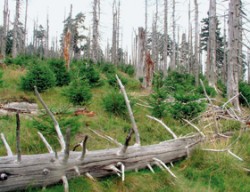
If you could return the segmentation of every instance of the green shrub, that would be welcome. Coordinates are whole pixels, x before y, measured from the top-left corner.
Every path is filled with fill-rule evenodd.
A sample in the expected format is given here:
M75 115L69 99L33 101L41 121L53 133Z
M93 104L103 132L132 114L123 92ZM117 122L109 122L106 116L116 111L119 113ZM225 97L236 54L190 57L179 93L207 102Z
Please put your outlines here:
M116 68L114 64L109 63L105 63L101 65L101 68L102 72L107 73L105 74L110 73L116 73Z
M57 86L61 86L68 85L70 82L70 75L68 71L66 70L65 63L62 59L50 59L48 62L48 63L50 67L54 73L56 77L56 84Z
M95 86L101 85L100 77L99 72L96 71L94 67L92 63L92 65L86 64L84 65L82 65L79 70L79 77L82 79L86 79L88 81L90 86L93 87L97 87Z
M32 66L29 70L27 74L21 80L21 88L24 90L30 91L34 90L34 86L37 86L38 91L42 92L56 85L56 78L54 74L51 70L47 65L39 64L38 65Z
M84 81L85 80L75 79L77 80L73 80L70 84L69 87L65 90L64 95L66 95L68 97L69 101L75 105L85 105L89 102L92 97L92 94L88 82Z
M244 82L240 82L239 85L239 92L243 95L240 95L239 99L240 103L244 105L248 105L250 102L250 88L249 84L248 84Z
M123 95L115 91L112 91L112 92L106 95L103 99L103 104L105 111L106 111L113 114L122 116L126 114L126 104Z
M217 93L216 92L214 88L207 85L203 85L205 86L206 94L207 92L208 96L213 97L215 97ZM204 90L202 86L199 86L197 90L198 93L202 95L205 95Z
M119 64L119 69L127 74L132 77L132 75L133 77L135 73L135 69L133 65L121 64L120 66Z

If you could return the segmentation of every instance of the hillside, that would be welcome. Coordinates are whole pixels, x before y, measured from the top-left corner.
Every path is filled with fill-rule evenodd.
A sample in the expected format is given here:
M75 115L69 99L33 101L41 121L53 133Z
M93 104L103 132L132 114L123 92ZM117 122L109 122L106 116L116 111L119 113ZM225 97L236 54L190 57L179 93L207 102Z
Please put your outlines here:
M207 137L193 152L190 157L176 162L172 165L168 165L177 177L177 179L173 178L168 172L162 170L154 165L155 175L146 169L135 172L126 172L124 182L116 175L103 178L93 181L85 177L76 178L69 181L70 191L150 191L250 191L249 167L250 159L250 135L247 125L240 120L246 120L249 113L248 107L243 107L243 113L239 120L232 119L228 114L217 112L215 105L220 109L227 100L223 98L222 89L217 95L212 89L208 87L205 79L201 77L204 81L207 93L212 100L212 104L208 102L202 87L194 88L194 78L189 75L174 73L165 79L159 75L155 77L153 90L146 90L142 88L140 82L133 78L133 69L125 66L115 67L106 63L93 64L93 68L88 67L90 61L75 61L71 68L70 85L55 85L41 92L42 97L58 121L64 135L67 128L71 128L71 150L78 143L80 143L85 135L90 136L86 147L89 151L116 147L115 143L97 135L109 136L123 144L131 127L129 118L121 97L117 96L119 89L113 74L118 74L124 84L131 102L136 122L140 133L142 146L173 139L163 126L146 116L152 115L160 119L178 136L182 136L198 132L182 119L187 119L198 127ZM0 104L11 102L33 102L38 104L40 110L39 115L21 114L21 144L22 154L38 154L48 152L36 131L41 131L54 149L59 150L59 145L52 122L40 104L33 92L24 90L22 83L23 79L37 62L42 65L48 65L55 71L61 67L58 61L36 61L31 58L24 60L16 65L14 61L10 61L2 69L3 74L0 92ZM15 115L0 116L1 134L3 132L14 153L15 146L16 122ZM89 88L84 95L90 90L92 97L88 100L76 103L69 97L78 86L85 85L82 80L78 85L77 78L88 82ZM64 191L61 183L57 185L48 187L45 191ZM6 151L0 139L0 156L6 156ZM221 133L227 133L229 137L214 136L216 128ZM244 161L241 161L228 153L227 147ZM90 114L76 115L76 111L80 109ZM210 149L225 150L220 152L205 151L204 149ZM41 191L41 189L32 189L28 188L27 191ZM115 105L107 105L115 101ZM135 143L132 137L131 144ZM226 109L231 109L229 104ZM213 118L216 112L216 119ZM59 72L57 71L57 81ZM63 76L63 81L67 78ZM73 85L74 89L69 88Z

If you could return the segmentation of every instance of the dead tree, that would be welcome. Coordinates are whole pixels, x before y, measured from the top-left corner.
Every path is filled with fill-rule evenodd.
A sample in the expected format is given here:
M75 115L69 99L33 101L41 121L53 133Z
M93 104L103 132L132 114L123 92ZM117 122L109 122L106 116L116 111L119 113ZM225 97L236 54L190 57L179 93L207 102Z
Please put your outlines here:
M117 51L118 53L117 48L118 50L117 43L117 28L118 22L117 24L118 18L118 12L116 2L116 0L114 0L113 3L113 11L112 9L113 17L113 23L112 38L112 49L111 53L112 61L113 64L117 64Z
M145 58L144 60L145 56L144 48L145 42L145 29L144 31L143 27L139 27L138 30L138 34L137 39L138 37L137 44L137 48L136 53L137 51L136 57L137 55L136 64L136 77L137 79L141 79L142 83L143 82L145 77L144 72L144 68L145 62L144 64Z
M94 62L96 62L100 59L99 56L99 40L100 36L99 31L100 12L100 0L94 0L93 3L93 20L92 37L92 58Z
M209 33L207 51L207 60L206 75L209 82L209 84L211 87L215 87L217 82L217 70L216 63L216 50L217 52L216 45L216 28L217 24L216 9L216 0L210 0L209 15Z
M164 47L163 58L164 56L163 61L164 61L163 68L163 72L166 76L167 71L168 63L167 64L168 60L168 0L164 0Z
M16 0L16 9L14 25L13 34L13 38L12 53L12 57L14 58L16 57L18 53L17 51L17 47L18 43L17 44L18 38L17 40L18 36L18 26L20 14L20 0Z
M158 61L159 59L158 55L159 53L159 49L158 44L159 46L158 37L158 0L156 0L155 10L155 14L153 18L152 27L152 59L155 65L155 68L158 69L159 69Z
M239 48L240 28L240 0L230 0L229 3L229 9L228 30L228 58L227 79L227 95L229 99L234 97L234 98L231 102L236 110L240 111L239 98L238 95L236 98L235 96L240 94L239 93L239 86L238 88L239 80L239 53L237 49Z
M21 129L19 115L17 115L17 127L16 131L17 139L17 155L13 155L12 151L3 134L0 134L7 152L8 156L4 157L0 157L0 191L3 192L19 190L24 190L31 187L45 187L62 181L64 185L64 190L69 192L68 183L68 179L84 175L92 179L95 177L102 177L114 174L121 175L123 182L125 178L124 171L147 168L153 170L151 165L157 165L165 168L173 177L177 177L174 174L165 164L172 162L189 155L191 150L202 140L201 136L197 134L192 136L178 138L171 130L167 129L174 137L174 139L157 144L146 146L140 146L140 136L135 124L132 120L132 125L133 129L131 129L126 139L125 144L118 148L93 151L86 151L87 137L84 138L81 144L82 148L81 152L70 151L70 130L66 130L66 139L62 136L60 128L55 118L46 105L37 90L35 89L36 95L48 114L53 120L58 137L62 150L61 152L55 152L43 135L40 132L39 135L49 151L47 154L27 155L22 155L21 152L20 133ZM116 76L124 96L129 112L131 120L133 119L133 115L129 103L124 87L118 77ZM134 131L137 145L129 146L129 142ZM161 121L160 123L164 125Z
M172 55L171 59L170 68L171 70L175 70L176 68L176 27L175 12L176 4L175 0L172 0L172 28L173 32L172 37L173 35L172 39L173 37L172 46Z
M199 62L199 51L200 53L199 48L199 22L198 24L199 16L198 4L197 0L194 0L195 10L195 30L194 51L195 52L194 55L194 69L195 83L197 87L199 84L199 75L200 71Z
M28 11L28 0L26 0L25 17L24 31L23 42L23 47L24 53L26 48L26 44L27 40L26 42L27 34L27 25Z
M1 36L1 54L3 57L4 58L6 54L6 48L7 34L7 30L8 14L8 0L5 0L4 4L3 17L3 32Z
M46 30L45 45L45 56L46 58L49 57L49 16L47 13L47 17Z
M248 73L248 84L250 84L250 48L248 48L247 57Z

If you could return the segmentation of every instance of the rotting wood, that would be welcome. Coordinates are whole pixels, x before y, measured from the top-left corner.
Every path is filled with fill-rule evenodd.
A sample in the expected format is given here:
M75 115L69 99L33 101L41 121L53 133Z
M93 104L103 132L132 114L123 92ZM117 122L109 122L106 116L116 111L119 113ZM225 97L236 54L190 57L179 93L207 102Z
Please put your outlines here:
M58 159L55 159L53 154L47 153L48 154L28 155L22 155L22 161L17 164L16 161L16 156L10 157L0 157L0 175L7 175L6 180L0 180L0 191L2 192L20 190L28 187L45 186L51 185L57 183L65 176L69 179L79 176L75 171L75 167L79 167L79 174L84 175L89 174L93 177L102 177L116 173L111 170L107 170L106 167L111 164L115 165L119 162L123 163L125 167L125 171L146 168L149 164L154 162L153 158L159 159L165 163L170 163L187 156L187 150L184 148L191 145L201 138L198 134L193 136L166 141L158 144L143 146L129 146L125 154L123 155L116 155L120 148L92 151L88 152L83 160L79 160L83 152L76 152L70 151L70 155L66 165L63 161L64 157L64 152L58 152ZM189 148L189 150L193 149L195 145Z

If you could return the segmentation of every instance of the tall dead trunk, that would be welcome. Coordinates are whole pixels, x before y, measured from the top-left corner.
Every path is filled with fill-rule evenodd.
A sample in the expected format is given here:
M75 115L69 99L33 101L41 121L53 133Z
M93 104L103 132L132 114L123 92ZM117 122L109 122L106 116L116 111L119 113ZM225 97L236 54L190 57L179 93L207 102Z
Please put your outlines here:
M158 40L158 0L156 0L156 8L155 15L153 19L152 28L152 59L155 65L155 68L156 70L159 69L158 62L158 43L159 45Z
M20 0L16 0L16 9L14 25L13 34L13 38L12 53L12 57L14 58L16 57L18 53L17 50L18 50L17 47L18 43L17 45L18 38L17 40L18 36L18 26L20 14Z
M45 58L48 58L49 56L49 16L47 13L46 31L45 44L46 44L45 47Z
M136 62L137 60L136 67L136 78L141 80L143 82L145 77L144 72L144 52L145 36L145 29L144 31L143 27L139 27L138 29L138 33L137 50L137 57Z
M191 15L191 5L190 0L189 0L188 9L188 62L187 69L188 73L192 74L191 73L193 72L192 68L193 70L193 64L192 60L193 62L192 56L193 58L193 51L192 36L192 30Z
M225 85L227 81L227 62L228 64L227 59L227 41L226 26L226 14L224 14L224 32L223 39L224 43L223 41L224 46L223 55L223 65L222 76L222 80Z
M112 38L112 62L113 64L117 64L117 11L116 0L114 0L113 3L113 23Z
M25 20L24 31L24 37L23 41L24 43L23 42L24 47L23 48L24 52L25 52L27 40L27 25L28 11L28 0L26 0L25 16Z
M217 78L216 56L216 33L217 18L216 17L216 0L210 0L209 15L209 33L207 51L207 73L207 77L209 84L211 87L215 87L216 86Z
M4 59L6 55L6 53L7 34L7 30L8 14L8 0L5 0L4 4L3 17L3 34L1 36L1 54Z
M237 48L238 48L239 41L240 25L239 27L240 21L240 0L230 0L229 3L229 10L228 31L228 50L229 50L228 54L229 60L228 60L227 81L227 93L228 99L235 97L232 101L231 103L232 103L235 109L240 111L239 98L237 95L239 94L239 86L238 88L239 80L239 57Z
M176 68L176 27L175 12L176 4L175 0L172 0L172 27L173 33L172 40L173 38L172 45L172 55L171 59L170 68L171 70L175 70Z
M198 4L197 0L194 0L195 10L195 38L194 42L195 46L194 48L195 52L194 57L194 69L195 83L197 87L199 84L199 75L200 71L199 62L199 22L198 24L199 16Z
M248 73L248 84L250 84L250 48L248 48L247 57Z
M92 58L94 62L96 62L100 59L99 56L99 29L100 13L100 0L94 0L93 9L93 22L92 39Z
M163 58L164 56L163 61L164 61L163 68L163 72L165 76L167 74L168 62L168 0L164 0L164 47Z

